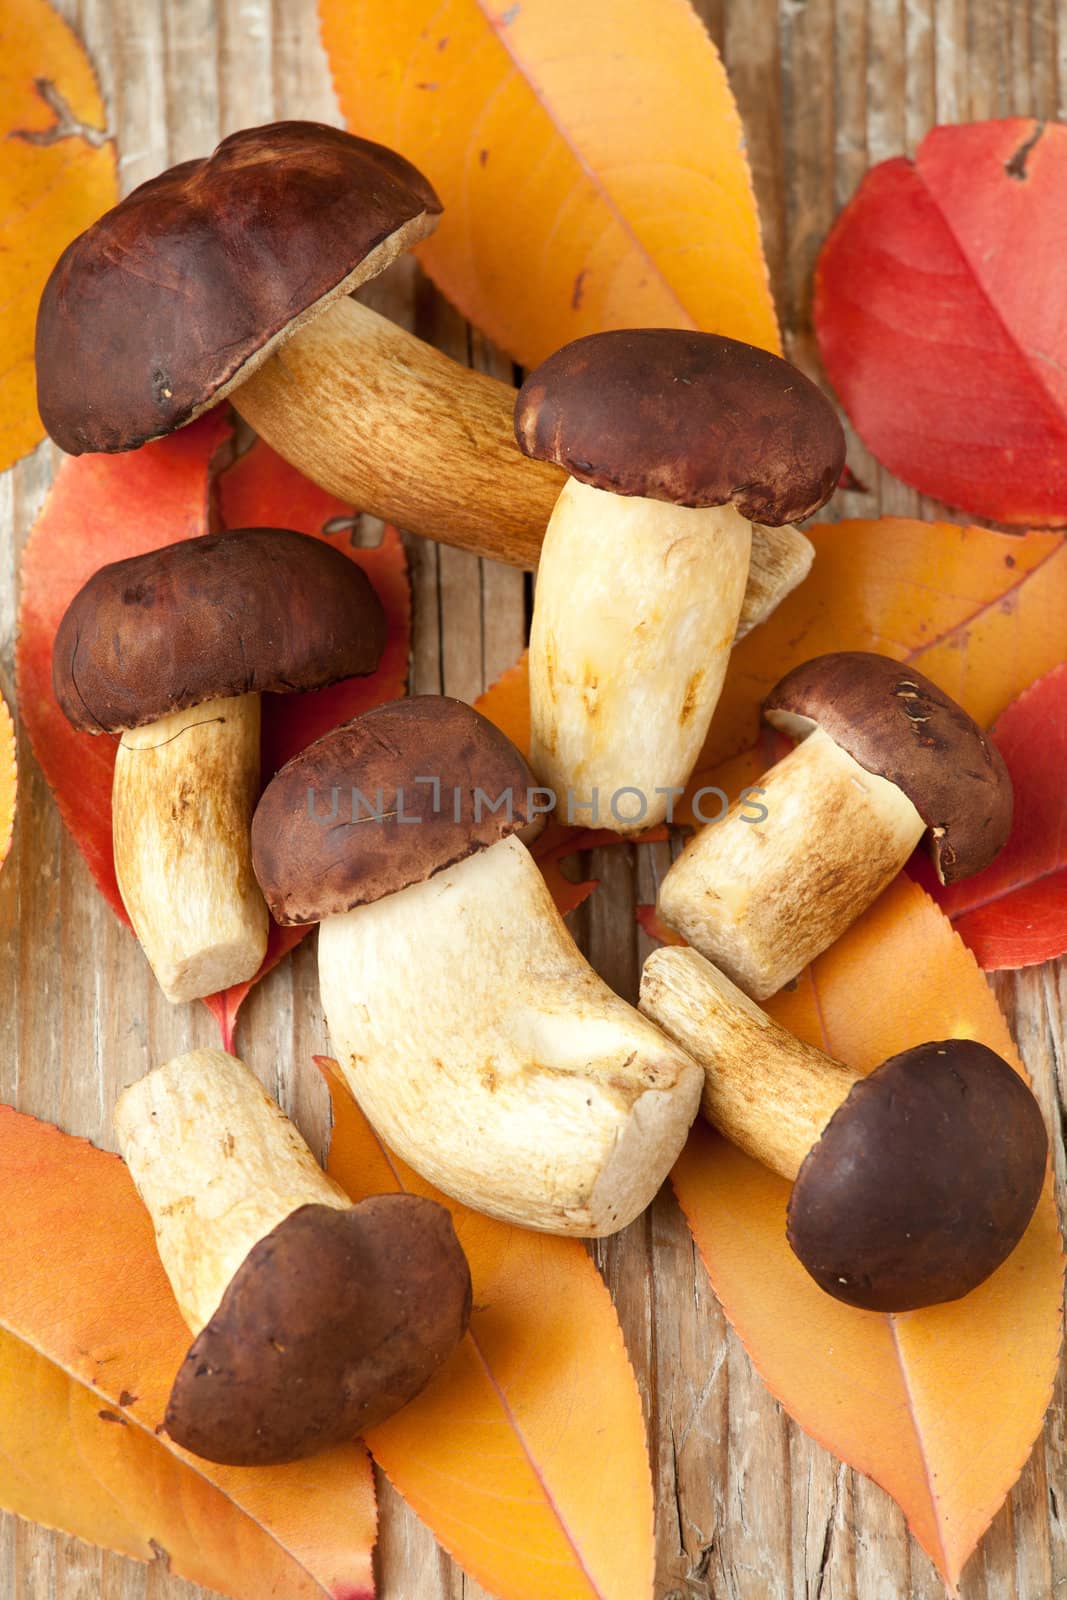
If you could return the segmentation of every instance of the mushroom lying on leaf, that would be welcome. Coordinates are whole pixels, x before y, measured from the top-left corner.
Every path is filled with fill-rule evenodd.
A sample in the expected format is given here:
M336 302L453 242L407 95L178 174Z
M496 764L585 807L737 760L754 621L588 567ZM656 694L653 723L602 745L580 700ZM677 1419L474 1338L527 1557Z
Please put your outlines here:
M982 1283L1011 1253L1030 1221L1042 1188L1048 1141L1038 1104L1020 1076L987 1046L960 1038L922 1044L890 1058L867 1077L853 1072L783 1030L705 959L692 949L662 948L645 962L640 1001L642 1010L691 1054L705 1070L702 1112L732 1142L794 1183L788 1211L788 1243L823 1290L853 1306L875 1311L903 1311L960 1298Z
M254 869L275 918L290 925L319 921L319 985L333 1048L353 1093L386 1143L439 1188L479 1210L525 1226L563 1234L602 1235L619 1230L647 1206L671 1168L697 1110L701 1076L694 1063L601 980L578 951L522 838L538 830L529 770L510 740L471 707L447 698L426 696L379 707L326 735L285 766L267 787L254 816L252 839Z
M260 776L260 693L309 690L376 670L385 642L385 612L364 571L337 549L309 536L283 529L246 529L184 541L100 568L76 595L60 622L53 649L53 684L58 704L75 728L90 733L121 733L113 781L112 822L116 876L129 917L163 992L175 1003L205 996L253 977L265 954L269 919L251 868L249 832Z
M806 377L777 356L726 337L672 329L640 329L593 334L566 345L530 374L518 395L514 426L523 451L571 473L553 509L539 567L530 646L531 762L540 779L554 788L567 822L593 809L593 824L627 833L668 816L670 791L680 795L699 755L722 687L748 578L753 524L783 526L808 515L830 498L844 463L844 434L831 404ZM624 806L614 798L627 789L637 795Z
M374 1195L355 1206L321 1169L297 1131L242 1062L218 1050L196 1050L157 1069L124 1091L116 1106L115 1124L124 1160L154 1222L158 1249L183 1316L196 1336L172 1387L164 1425L176 1443L209 1460L236 1465L263 1465L294 1460L350 1438L386 1419L423 1389L467 1329L471 1292L469 1269L445 1207L411 1194Z
M661 882L658 905L662 918L757 1000L775 993L840 936L895 877L926 834L941 882L957 881L986 867L1008 839L1012 815L1012 782L998 749L960 706L922 674L888 657L862 652L844 652L815 658L786 675L768 695L762 713L774 727L802 742L760 779L763 821L748 820L744 806L734 806L723 820L700 830Z
M45 287L38 316L36 358L39 409L47 431L68 453L127 450L172 431L226 397L287 461L338 497L410 530L532 568L562 479L554 468L525 460L515 446L512 423L515 389L460 365L352 299L350 294L433 230L442 207L429 181L401 155L340 130L311 122L285 122L233 133L205 160L184 162L139 187L66 248ZM758 541L742 631L761 621L810 570L812 546L794 530L770 531Z

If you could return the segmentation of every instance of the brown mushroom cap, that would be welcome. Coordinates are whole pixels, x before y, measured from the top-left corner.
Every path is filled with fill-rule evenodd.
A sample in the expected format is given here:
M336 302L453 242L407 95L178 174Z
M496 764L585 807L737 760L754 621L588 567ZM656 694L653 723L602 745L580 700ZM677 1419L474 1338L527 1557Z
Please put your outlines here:
M224 1464L256 1466L295 1460L353 1438L386 1419L414 1397L438 1370L467 1329L471 1304L470 1270L445 1206L407 1193L369 1197L349 1211L314 1204L300 1207L254 1246L231 1281L215 1313L193 1343L174 1380L164 1423L174 1442L204 1458Z
M372 902L417 883L514 833L528 839L540 824L528 814L528 797L534 780L525 760L502 732L469 705L444 696L419 696L378 707L331 731L288 762L266 787L254 816L251 833L253 868L274 918L282 924L307 924ZM496 811L489 808L510 794L510 814L505 800Z
M1011 779L1000 752L975 721L959 705L921 673L888 657L868 652L844 652L819 656L788 673L766 697L762 713L773 726L799 739L818 726L863 768L892 782L907 795L929 828L930 851L940 880L947 884L983 870L1004 846L1011 829L1013 802Z
M999 1056L981 1043L958 1039L921 1045L891 1057L868 1077L857 1082L805 1160L793 1189L788 1212L788 1238L793 1250L822 1289L850 1305L874 1311L903 1311L957 1299L978 1286L1005 1260L1025 1232L1042 1190L1048 1142L1040 1110L1024 1080Z
M364 571L339 550L318 539L286 529L256 527L183 541L100 568L75 596L60 622L53 648L53 686L59 705L76 729L93 733L134 728L213 698L247 693L303 691L376 670L386 641L386 620L380 600Z
M139 187L66 247L46 284L38 313L36 355L39 411L50 436L68 453L128 450L182 426L250 375L295 324L386 266L394 253L430 233L442 207L430 184L410 163L384 147L317 123L293 121L245 130L225 138L209 158L181 163Z
M810 515L832 495L844 464L846 440L829 399L794 366L765 350L722 336L675 329L617 330L579 338L558 350L528 376L516 399L515 434L525 454L560 465L581 482L622 495L646 497L701 508L733 502L744 517L767 526L783 525Z

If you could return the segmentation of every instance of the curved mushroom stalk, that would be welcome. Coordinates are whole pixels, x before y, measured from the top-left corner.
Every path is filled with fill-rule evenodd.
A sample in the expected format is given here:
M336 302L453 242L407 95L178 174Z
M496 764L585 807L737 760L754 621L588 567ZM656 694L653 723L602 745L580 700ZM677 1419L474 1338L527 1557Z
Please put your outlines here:
M208 995L253 977L266 951L269 916L252 869L249 832L259 786L260 762L260 695L250 694L204 702L123 734L117 752L112 795L112 822L116 875L126 910L159 984L169 1001L181 1002Z
M431 1201L403 1194L375 1196L355 1206L320 1168L297 1131L241 1062L219 1050L198 1050L169 1062L127 1089L116 1106L115 1125L124 1159L155 1225L157 1245L181 1311L196 1337L175 1378L165 1424L174 1441L208 1459L238 1465L260 1465L292 1460L352 1437L395 1412L425 1385L465 1332L470 1310L470 1276L447 1210Z
M702 1076L691 1060L604 984L578 952L527 849L511 836L407 889L322 922L319 937L320 988L330 1037L351 1088L382 1138L419 1172L467 1205L520 1225L556 1233L601 1237L625 1226L648 1205L677 1157L696 1111Z
M665 947L648 957L642 979L640 1008L704 1068L703 1112L732 1142L794 1182L786 1227L791 1249L823 1290L848 1304L873 1311L902 1311L956 1299L976 1288L1010 1255L1029 1224L1043 1185L1048 1144L1040 1109L1020 1075L986 1046L965 1038L925 1043L889 1058L865 1078L783 1031L696 951Z
M530 644L531 764L543 782L555 791L561 815L626 834L649 826L667 816L671 790L685 787L706 736L729 661L749 572L752 526L731 504L699 509L651 499L616 495L571 478L564 487L554 509L542 552Z
M756 1000L773 995L842 934L904 866L927 827L912 801L893 783L866 770L821 730L815 731L761 779L763 820L752 820L751 805L734 805L723 819L700 830L663 878L657 906L663 919Z

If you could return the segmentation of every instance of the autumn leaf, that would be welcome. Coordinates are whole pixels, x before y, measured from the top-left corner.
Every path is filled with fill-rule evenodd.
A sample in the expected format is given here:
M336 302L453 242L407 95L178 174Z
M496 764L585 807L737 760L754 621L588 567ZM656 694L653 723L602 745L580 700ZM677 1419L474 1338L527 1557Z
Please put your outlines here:
M373 1482L365 1450L354 1442L292 1466L250 1469L216 1466L183 1452L160 1430L169 1389L190 1340L157 1256L152 1226L121 1161L30 1117L0 1106L0 1206L11 1247L0 1253L0 1504L11 1511L143 1561L164 1560L175 1573L239 1600L261 1600L270 1593L291 1600L369 1600L373 1593L371 1558L376 1526Z
M35 404L34 334L38 301L51 267L67 244L118 199L114 146L104 132L104 109L93 69L72 29L42 0L0 0L0 217L0 256L3 260L5 290L0 319L0 472L36 445L45 434Z
M16 804L17 782L17 766L15 732L10 712L4 700L0 696L0 867L5 861L11 847Z
M105 563L208 532L212 464L231 431L225 414L217 410L167 438L129 454L84 456L65 460L24 551L17 664L20 704L33 748L65 821L105 898L123 921L127 921L114 874L111 831L111 790L116 745L112 738L75 733L55 702L51 680L51 650L58 622L71 598L92 573ZM351 543L353 512L315 487L258 442L221 476L217 487L225 525L285 525L327 540L364 567L385 604L390 637L377 673L302 696L263 696L263 776L265 782L282 761L335 723L403 693L407 669L410 605L405 557L398 533L390 528L376 549L355 549ZM231 1048L237 1011L253 984L243 984L207 1001L220 1024L225 1048ZM255 983L309 930L272 928L266 956Z
M449 1208L473 1275L473 1309L470 1330L447 1365L422 1394L366 1438L377 1463L450 1554L489 1591L509 1600L637 1600L651 1595L653 1563L652 1487L639 1394L607 1288L579 1241L516 1228L467 1209L441 1194L384 1150L331 1061L319 1058L335 1113L329 1170L356 1202L368 1194L403 1190L434 1198Z
M1048 1182L1032 1223L1014 1254L987 1282L960 1302L894 1316L856 1311L822 1293L786 1244L785 1216L790 1186L701 1125L696 1130L674 1173L674 1184L718 1296L764 1381L795 1419L823 1446L882 1485L902 1507L912 1531L951 1587L1019 1473L1041 1428L1058 1366L1063 1265L1052 1186ZM766 1007L780 1024L858 1070L870 1071L889 1055L922 1041L951 1037L978 1038L1020 1067L1008 1030L979 969L942 914L916 885L901 877L842 939L802 976L795 991L778 996Z
M410 0L385 6L372 0L319 0L322 31L339 99L351 130L396 148L427 173L445 204L441 223L418 253L437 284L468 318L517 359L531 366L578 335L623 326L698 327L778 350L779 341L740 121L720 58L687 0L584 0L580 6L498 0Z
M1065 237L1062 199L1067 179L1067 126L1019 118L932 129L919 147L914 162L899 157L872 168L835 224L818 260L813 318L826 371L857 430L876 456L896 475L930 495L994 521L1032 525L1067 524L1067 286L1062 269Z
M984 969L1018 968L1048 961L1067 953L1067 793L1063 784L1067 763L1067 668L1064 664L1030 687L997 721L992 733L1008 764L1014 788L1015 806L1012 834L1002 852L986 871L949 887L938 885L931 869L927 885Z

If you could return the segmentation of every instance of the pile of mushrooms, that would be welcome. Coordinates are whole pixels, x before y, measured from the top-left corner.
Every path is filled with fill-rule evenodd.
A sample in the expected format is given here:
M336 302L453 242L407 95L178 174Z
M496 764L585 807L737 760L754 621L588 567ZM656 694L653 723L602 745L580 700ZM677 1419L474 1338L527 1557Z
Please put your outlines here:
M386 1419L422 1389L447 1358L467 1328L472 1298L468 1265L444 1206L407 1193L373 1196L355 1205L320 1168L301 1136L243 1063L219 1050L196 1050L161 1066L125 1090L115 1108L115 1126L124 1159L155 1226L159 1254L194 1340L174 1380L164 1425L176 1443L212 1461L249 1466L291 1461L350 1438Z
M429 181L407 160L384 147L319 123L290 121L233 133L205 160L184 162L139 187L66 247L46 284L38 313L36 359L39 411L49 435L68 453L130 450L176 429L226 398L290 464L339 498L417 533L525 568L536 567L546 524L564 480L558 469L526 459L516 447L513 430L514 388L458 364L350 297L434 229L442 207ZM756 540L740 632L762 621L811 568L812 546L796 529L762 530Z
M113 782L112 825L116 875L127 913L164 994L174 1003L202 997L253 977L265 954L270 919L250 866L249 829L260 786L260 695L313 689L376 670L385 644L386 626L382 605L364 572L343 553L317 539L285 529L245 529L184 541L100 568L77 593L60 622L53 650L53 683L58 704L74 727L91 734L120 734Z

